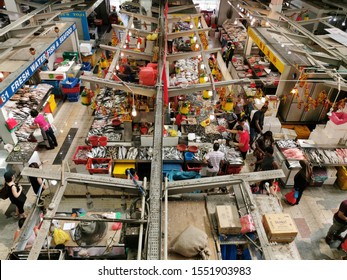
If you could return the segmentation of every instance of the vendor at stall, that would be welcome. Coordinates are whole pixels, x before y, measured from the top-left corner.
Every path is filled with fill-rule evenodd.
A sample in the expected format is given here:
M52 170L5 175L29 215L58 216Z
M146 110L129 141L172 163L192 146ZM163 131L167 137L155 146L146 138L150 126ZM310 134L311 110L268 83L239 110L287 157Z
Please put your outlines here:
M211 177L213 176L217 176L218 173L220 169L220 167L224 162L224 160L225 156L223 152L219 151L219 143L214 143L213 147L213 151L210 152L205 155L204 159L204 163L207 164L207 176Z
M233 145L238 147L238 149L239 149L243 159L245 160L249 149L250 137L249 133L240 125L236 125L236 130L226 130L226 131L234 134L238 134L239 138L238 142L233 142Z

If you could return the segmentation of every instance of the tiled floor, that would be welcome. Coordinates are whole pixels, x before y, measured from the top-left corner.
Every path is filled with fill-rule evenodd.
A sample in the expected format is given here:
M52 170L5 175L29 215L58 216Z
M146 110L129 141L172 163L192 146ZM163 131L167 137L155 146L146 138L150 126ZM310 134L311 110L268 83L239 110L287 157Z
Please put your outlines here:
M322 187L313 187L306 190L299 205L295 206L290 206L283 203L284 212L289 213L293 218L299 230L299 233L295 241L302 259L312 260L331 259L340 259L343 253L335 248L339 245L333 243L331 247L325 243L324 238L328 229L332 222L332 217L336 210L342 200L347 199L347 192L342 191L333 186L324 186ZM57 137L59 146L53 150L48 150L42 149L39 153L44 168L48 168L53 163L67 136L71 128L77 128L76 135L69 145L68 151L65 157L71 168L83 172L87 172L72 163L72 156L78 145L83 145L92 121L92 111L79 102L73 103L66 101L60 107L55 115L54 123L58 130ZM4 214L8 208L10 203L8 200L0 200L0 259L6 258L9 249L12 244L13 234L17 227L17 221L13 218L7 218ZM28 194L28 199L26 205L27 212L35 198L31 189ZM282 196L290 190L288 189L282 189ZM63 201L62 207L70 208ZM245 169L242 171L249 171L249 169ZM77 198L76 203L79 203Z

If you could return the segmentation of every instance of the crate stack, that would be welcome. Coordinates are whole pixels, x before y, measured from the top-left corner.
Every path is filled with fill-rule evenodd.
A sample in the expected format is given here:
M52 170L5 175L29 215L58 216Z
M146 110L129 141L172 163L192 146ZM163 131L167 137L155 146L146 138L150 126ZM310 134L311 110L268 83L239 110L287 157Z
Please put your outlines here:
M62 87L62 93L66 95L69 102L78 102L80 93L80 80L76 78L70 78L70 77L66 79L61 83Z

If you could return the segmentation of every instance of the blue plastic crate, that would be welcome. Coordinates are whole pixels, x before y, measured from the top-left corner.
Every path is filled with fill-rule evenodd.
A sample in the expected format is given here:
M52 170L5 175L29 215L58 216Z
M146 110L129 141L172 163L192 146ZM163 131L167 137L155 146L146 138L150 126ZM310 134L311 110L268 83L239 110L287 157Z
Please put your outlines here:
M75 78L70 78L70 77L66 79L61 82L62 87L65 88L74 88L77 84L78 82L79 84L79 79Z
M162 172L164 177L166 177L170 171L182 171L182 165L180 164L174 164L172 163L166 164L164 162L163 167L163 168Z
M68 101L71 102L78 102L79 98L79 94L68 94L67 97Z
M91 64L92 63L86 62L81 63L84 65L82 66L81 70L86 71L90 71L91 69Z

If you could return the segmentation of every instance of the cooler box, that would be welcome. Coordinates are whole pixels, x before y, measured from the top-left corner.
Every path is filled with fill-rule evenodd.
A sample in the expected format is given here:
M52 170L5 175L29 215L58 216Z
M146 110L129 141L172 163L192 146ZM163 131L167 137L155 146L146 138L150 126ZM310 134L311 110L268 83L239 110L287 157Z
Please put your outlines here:
M144 67L140 69L139 76L140 84L149 86L153 86L157 83L156 82L158 71L154 69L151 67Z
M79 82L79 79L75 78L70 78L70 77L66 79L61 82L62 87L65 88L70 88L70 89L75 87Z
M113 171L113 176L118 178L122 178L126 179L127 177L127 175L125 173L126 169L133 168L135 169L135 161L133 160L128 160L120 161L118 159L115 163Z
M286 243L291 242L294 240L298 233L297 228L293 220L289 214L283 213L269 213L263 215L263 220L262 222L269 241L270 242Z

